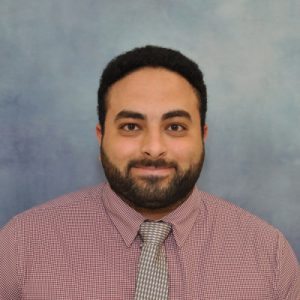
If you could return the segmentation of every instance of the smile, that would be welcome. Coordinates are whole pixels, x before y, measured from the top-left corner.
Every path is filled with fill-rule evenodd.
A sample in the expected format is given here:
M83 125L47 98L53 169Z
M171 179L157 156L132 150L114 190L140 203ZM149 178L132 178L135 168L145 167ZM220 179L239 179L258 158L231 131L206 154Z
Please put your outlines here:
M170 174L174 169L175 168L165 167L155 167L151 166L145 167L146 166L143 166L139 167L134 167L131 169L134 174L146 176L148 175L157 176L165 176Z

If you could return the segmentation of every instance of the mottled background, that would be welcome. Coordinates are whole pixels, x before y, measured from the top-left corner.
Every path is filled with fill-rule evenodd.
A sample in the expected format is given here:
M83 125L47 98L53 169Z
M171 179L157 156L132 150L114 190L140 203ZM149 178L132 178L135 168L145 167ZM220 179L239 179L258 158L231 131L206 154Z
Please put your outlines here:
M61 194L103 181L104 177L98 162L98 146L93 132L97 121L96 108L96 94L100 73L109 59L123 51L149 43L176 48L195 60L204 71L208 89L209 102L208 121L210 127L205 168L198 184L203 189L228 199L256 214L280 229L286 235L300 259L300 137L299 132L300 96L300 2L285 0L218 1L206 0L99 0L59 0L37 1L0 0L0 123L1 135L0 158L0 225L4 224L15 214Z

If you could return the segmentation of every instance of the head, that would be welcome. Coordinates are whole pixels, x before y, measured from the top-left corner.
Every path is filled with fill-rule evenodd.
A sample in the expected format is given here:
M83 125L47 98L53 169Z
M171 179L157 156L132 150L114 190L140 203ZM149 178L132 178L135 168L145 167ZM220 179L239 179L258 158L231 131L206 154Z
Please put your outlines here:
M108 63L102 74L98 91L98 118L103 132L105 128L105 120L107 109L107 105L106 96L111 86L116 82L127 75L139 69L147 67L159 68L163 68L177 73L187 80L195 90L199 103L198 109L201 117L201 124L202 134L205 125L207 106L207 95L206 86L204 82L203 75L197 64L182 54L178 51L172 49L155 46L144 46L146 47L136 48L116 57Z
M179 206L190 194L200 174L204 158L204 142L207 132L207 128L205 124L206 102L206 89L201 72L195 63L176 51L158 47L148 46L143 48L138 48L119 56L110 62L104 71L102 76L98 93L98 103L99 123L97 127L97 135L101 148L101 159L106 176L113 190L126 202L137 210L149 216L162 216Z

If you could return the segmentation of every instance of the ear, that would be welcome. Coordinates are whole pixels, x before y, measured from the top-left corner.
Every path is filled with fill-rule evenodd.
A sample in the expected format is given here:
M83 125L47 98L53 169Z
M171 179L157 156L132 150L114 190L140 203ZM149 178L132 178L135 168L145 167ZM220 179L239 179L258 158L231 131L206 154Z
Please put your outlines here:
M205 142L207 138L208 134L208 126L209 125L205 124L203 130L203 141Z
M99 145L101 145L102 138L103 136L102 132L102 128L100 124L98 123L96 126L96 134Z

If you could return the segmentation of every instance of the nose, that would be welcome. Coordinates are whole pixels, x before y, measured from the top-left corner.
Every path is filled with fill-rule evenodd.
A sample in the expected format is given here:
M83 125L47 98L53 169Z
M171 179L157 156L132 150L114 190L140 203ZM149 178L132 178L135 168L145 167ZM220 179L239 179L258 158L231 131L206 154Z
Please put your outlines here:
M141 149L143 156L145 156L149 158L155 159L164 157L167 151L163 138L161 134L157 132L149 132L144 136Z

